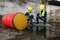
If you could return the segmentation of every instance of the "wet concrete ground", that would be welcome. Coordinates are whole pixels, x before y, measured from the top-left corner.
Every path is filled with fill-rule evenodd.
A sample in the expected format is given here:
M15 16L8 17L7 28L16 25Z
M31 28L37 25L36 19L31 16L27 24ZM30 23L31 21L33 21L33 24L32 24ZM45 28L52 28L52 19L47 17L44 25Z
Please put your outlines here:
M2 25L0 25L0 40L45 40L45 37L44 39L42 35L41 37L40 31L39 34L36 34L36 29L35 31L36 28L33 29L33 33L32 31L26 31L28 30L22 31L18 31L14 29L8 28ZM49 33L48 36L50 34L50 38L49 36L50 40L51 40L52 36L51 37L52 33ZM57 24L57 26L58 26L58 25ZM54 34L55 36L55 33ZM58 39L57 38L57 40L58 40ZM60 40L60 39L59 38L59 40Z
M36 34L36 31L32 31L34 32L30 31L26 31L28 30L23 31L19 31L15 29L8 28L2 25L0 25L1 26L0 29L0 40L40 40L41 38L41 36Z

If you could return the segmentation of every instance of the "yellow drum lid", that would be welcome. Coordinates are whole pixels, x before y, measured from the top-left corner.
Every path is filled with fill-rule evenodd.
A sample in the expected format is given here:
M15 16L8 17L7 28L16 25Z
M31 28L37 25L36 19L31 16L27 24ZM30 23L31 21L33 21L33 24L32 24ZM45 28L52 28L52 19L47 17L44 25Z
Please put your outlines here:
M27 26L27 19L25 15L21 12L17 12L14 17L13 22L14 25L17 30L24 30Z

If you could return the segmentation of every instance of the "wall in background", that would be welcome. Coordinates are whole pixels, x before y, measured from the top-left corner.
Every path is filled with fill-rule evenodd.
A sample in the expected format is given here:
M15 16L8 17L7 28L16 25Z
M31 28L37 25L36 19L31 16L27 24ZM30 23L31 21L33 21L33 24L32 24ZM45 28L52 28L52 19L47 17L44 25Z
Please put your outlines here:
M0 15L9 14L10 13L23 12L24 13L28 11L28 9L27 11L28 6L32 6L33 7L33 11L32 11L34 16L36 17L36 15L39 9L39 5L41 4L37 3L27 2L27 4L23 4L21 7L18 3L17 5L15 2L4 1L6 2L0 2ZM60 9L60 7L56 6L48 5L46 5L46 9L48 14L47 17L48 19L47 20L51 19L49 18L50 16L50 10L53 10ZM2 5L2 6L1 7L1 5Z

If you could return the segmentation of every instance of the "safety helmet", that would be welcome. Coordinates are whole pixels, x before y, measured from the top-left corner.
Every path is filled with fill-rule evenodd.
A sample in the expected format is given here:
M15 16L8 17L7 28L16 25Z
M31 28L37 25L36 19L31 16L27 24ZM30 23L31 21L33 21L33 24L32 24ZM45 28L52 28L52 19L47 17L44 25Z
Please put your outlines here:
M32 10L32 6L29 6L28 9L29 10L31 11Z
M40 4L40 10L44 10L45 9L45 5L44 4Z

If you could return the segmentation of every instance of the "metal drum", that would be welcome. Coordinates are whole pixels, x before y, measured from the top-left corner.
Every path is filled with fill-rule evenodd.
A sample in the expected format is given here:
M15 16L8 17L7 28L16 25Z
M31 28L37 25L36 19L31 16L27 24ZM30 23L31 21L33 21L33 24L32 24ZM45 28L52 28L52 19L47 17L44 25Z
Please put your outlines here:
M27 19L25 15L23 14L25 13L19 12L15 13L17 14L7 14L2 17L2 24L6 26L6 27L15 28L18 30L24 30L27 26Z

